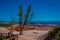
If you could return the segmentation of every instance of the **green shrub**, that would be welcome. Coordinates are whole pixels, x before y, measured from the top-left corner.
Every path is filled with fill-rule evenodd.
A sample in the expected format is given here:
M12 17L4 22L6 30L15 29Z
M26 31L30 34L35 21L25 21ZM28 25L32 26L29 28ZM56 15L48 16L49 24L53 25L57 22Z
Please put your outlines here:
M52 31L50 30L48 33L48 35L51 35Z
M1 40L6 40L6 38L5 37L1 37Z
M60 31L59 31L56 36L56 40L60 40Z
M55 39L56 38L56 40L60 40L60 35L59 35L60 33L58 33L60 31L60 26L53 27L53 29L48 32L48 37L51 37L51 40L53 38ZM56 35L57 34L57 36ZM59 35L59 36L58 35Z
M54 33L58 33L59 30L60 32L60 26L55 26L57 27L54 27L53 31Z
M47 33L50 35L50 34L54 34L58 33L59 30L60 32L60 26L57 26L55 27Z

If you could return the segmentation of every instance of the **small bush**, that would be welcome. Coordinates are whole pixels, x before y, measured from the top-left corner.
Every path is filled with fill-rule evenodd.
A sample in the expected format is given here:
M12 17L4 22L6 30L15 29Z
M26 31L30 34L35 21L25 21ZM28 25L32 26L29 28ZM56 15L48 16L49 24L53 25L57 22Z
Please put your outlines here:
M49 30L48 35L51 35L52 33L52 31L50 31Z
M60 32L58 32L56 36L56 40L60 40Z
M49 35L58 33L59 30L60 32L60 26L57 26L55 27L47 33L49 34Z
M51 40L53 38L55 39L56 38L56 40L60 40L60 35L59 35L60 33L58 33L60 31L60 26L56 26L56 27L54 27L53 29L48 32L49 39L51 37ZM57 37L56 34L57 34ZM59 36L58 35L59 35Z
M5 37L1 37L0 40L6 40L6 38Z

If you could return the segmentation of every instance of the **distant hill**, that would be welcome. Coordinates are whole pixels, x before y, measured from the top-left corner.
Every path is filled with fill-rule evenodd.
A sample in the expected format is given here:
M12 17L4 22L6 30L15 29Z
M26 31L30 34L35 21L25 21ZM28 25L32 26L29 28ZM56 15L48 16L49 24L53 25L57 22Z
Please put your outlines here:
M59 24L60 26L60 21L33 21L29 22L29 24ZM2 25L5 26L3 25L9 26L11 22L9 21L0 21L0 26ZM20 24L17 22L13 23L16 24Z
M11 21L0 21L0 26L3 27L7 27L11 26ZM14 24L18 24L18 22L14 22Z
M46 24L60 24L60 21L34 21L29 23L33 24L35 23Z
M6 22L8 21L4 22L6 21L0 21L0 27L9 27L10 26L10 22Z

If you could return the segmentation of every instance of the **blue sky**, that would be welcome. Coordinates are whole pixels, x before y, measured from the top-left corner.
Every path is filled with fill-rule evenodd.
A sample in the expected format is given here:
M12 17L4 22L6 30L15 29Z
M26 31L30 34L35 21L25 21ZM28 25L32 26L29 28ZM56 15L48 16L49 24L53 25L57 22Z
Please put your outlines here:
M11 13L15 19L18 20L18 16L17 15L19 12L19 5L21 5L22 3L23 7L25 13L27 10L27 8L30 4L32 7L33 12L34 10L34 15L32 21L59 21L60 19L60 0L0 0L0 21L10 21L11 19Z

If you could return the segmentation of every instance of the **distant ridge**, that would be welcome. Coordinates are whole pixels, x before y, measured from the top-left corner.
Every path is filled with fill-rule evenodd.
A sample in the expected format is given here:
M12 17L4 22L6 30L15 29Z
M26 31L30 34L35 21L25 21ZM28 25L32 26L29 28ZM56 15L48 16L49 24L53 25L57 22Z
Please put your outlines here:
M11 21L0 21L0 23L11 23ZM18 24L18 22L13 22L16 24Z
M60 21L31 21L33 22L29 22L33 24L34 23L46 24L60 24Z
M32 21L28 23L32 24L36 23L37 25L38 23L41 24L59 24L60 26L60 21ZM11 23L11 21L0 21L0 23L4 23L3 22L7 23ZM15 24L19 24L19 22L15 22Z

